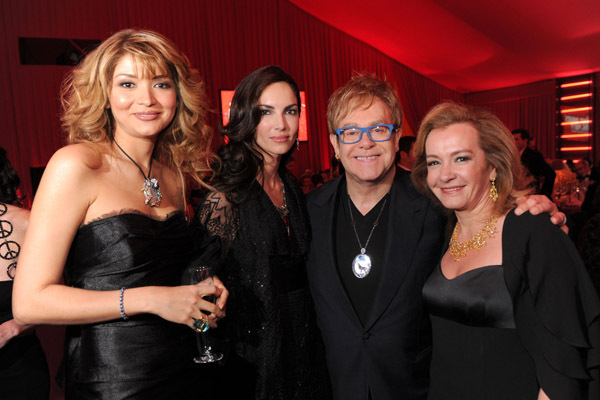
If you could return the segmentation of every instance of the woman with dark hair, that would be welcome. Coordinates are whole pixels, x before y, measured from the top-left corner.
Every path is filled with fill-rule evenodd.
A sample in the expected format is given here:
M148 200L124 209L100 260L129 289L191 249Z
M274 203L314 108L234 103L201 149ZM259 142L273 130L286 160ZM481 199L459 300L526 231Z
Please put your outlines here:
M200 75L171 41L156 32L144 30L124 30L114 34L88 55L69 75L63 86L63 127L68 134L70 144L56 152L48 163L37 192L15 282L13 309L17 321L27 324L66 324L65 374L66 399L185 399L200 395L201 373L192 360L197 351L192 330L203 330L223 316L227 292L217 279L214 285L181 285L182 273L194 255L194 232L185 217L187 184L205 185L203 178L210 174L212 132L206 123L207 104ZM203 298L209 295L220 297L215 304Z
M232 102L229 123L221 132L229 141L217 152L223 164L212 183L216 191L208 194L197 211L200 222L213 235L220 237L222 245L223 267L219 274L230 291L227 317L222 328L231 344L231 353L223 376L236 376L235 384L229 385L229 398L284 399L315 399L328 398L328 384L320 335L315 321L312 302L307 283L305 263L310 237L310 229L304 199L297 182L284 166L285 160L292 152L297 141L301 105L298 87L292 78L279 67L267 66L256 70L243 79L236 89Z
M11 299L13 283L17 268L17 262L29 220L29 211L21 208L17 190L20 184L20 179L8 160L5 149L0 148L0 391L2 399L48 399L50 386L48 366L44 352L32 326L18 324L13 318L11 307Z

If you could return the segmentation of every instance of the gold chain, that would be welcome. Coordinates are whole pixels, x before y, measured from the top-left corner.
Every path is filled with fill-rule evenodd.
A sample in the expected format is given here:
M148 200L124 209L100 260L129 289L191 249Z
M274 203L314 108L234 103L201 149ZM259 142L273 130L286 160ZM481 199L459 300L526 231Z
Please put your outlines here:
M469 240L465 242L458 242L458 232L460 228L460 223L457 222L451 237L449 245L449 252L453 257L453 261L459 261L461 258L466 256L469 250L476 249L480 249L486 245L486 240L488 237L493 238L497 232L495 223L500 219L497 215L493 215L490 219L486 221L483 227Z

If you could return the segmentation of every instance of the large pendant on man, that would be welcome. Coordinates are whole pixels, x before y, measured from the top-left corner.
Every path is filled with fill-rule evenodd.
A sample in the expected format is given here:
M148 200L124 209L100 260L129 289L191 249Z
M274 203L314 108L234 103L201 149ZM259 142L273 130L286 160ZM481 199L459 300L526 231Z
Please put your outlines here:
M364 278L370 273L371 267L371 261L370 257L366 253L365 248L361 248L361 254L357 255L353 260L352 265L352 270L355 276L360 279Z

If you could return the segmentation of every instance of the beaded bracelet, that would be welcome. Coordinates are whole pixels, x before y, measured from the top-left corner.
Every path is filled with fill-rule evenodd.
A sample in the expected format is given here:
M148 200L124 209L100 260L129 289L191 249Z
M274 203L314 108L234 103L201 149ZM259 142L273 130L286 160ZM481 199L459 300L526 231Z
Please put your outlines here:
M124 310L123 301L123 295L126 288L127 287L122 287L120 290L119 303L120 309L120 313L123 320L128 320L129 318L125 312Z

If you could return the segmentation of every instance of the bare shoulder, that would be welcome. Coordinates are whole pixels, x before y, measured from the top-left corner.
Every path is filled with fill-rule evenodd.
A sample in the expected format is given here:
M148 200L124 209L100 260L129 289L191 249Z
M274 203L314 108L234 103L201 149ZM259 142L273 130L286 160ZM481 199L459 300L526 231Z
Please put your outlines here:
M15 227L16 229L24 232L27 228L29 222L30 212L29 210L25 209L15 206L6 204L6 208L7 206L6 214L4 218L8 219Z
M47 168L74 168L77 170L94 170L100 168L103 162L103 158L102 153L103 149L102 145L95 147L91 145L81 143L79 144L67 145L54 153L48 164Z

